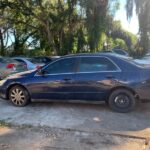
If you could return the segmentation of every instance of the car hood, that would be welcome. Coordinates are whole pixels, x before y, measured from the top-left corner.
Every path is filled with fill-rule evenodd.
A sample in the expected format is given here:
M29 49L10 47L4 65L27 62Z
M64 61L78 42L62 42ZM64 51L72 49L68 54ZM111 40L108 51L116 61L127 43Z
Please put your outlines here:
M33 70L29 70L31 71L27 71L19 73L13 74L7 77L6 79L11 79L15 78L24 77L31 75L35 72L37 71Z

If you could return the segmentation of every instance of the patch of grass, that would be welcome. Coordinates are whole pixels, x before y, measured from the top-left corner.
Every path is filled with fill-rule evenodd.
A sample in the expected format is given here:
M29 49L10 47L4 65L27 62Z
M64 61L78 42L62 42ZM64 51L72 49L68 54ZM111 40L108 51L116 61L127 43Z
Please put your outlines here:
M8 127L10 125L4 121L6 120L0 120L0 127Z

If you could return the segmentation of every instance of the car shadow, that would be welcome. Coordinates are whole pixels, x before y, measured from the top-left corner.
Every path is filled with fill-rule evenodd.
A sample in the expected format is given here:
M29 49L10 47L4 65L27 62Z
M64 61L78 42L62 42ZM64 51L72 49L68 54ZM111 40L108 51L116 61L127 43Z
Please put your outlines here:
M112 111L105 103L99 104L83 104L79 103L51 102L43 102L45 103L36 102L32 103L26 107L15 107L8 101L0 101L0 119L4 120L9 123L19 125L45 126L59 128L73 129L93 131L104 131L127 132L142 132L150 135L150 118L149 120L150 112L150 103L139 103L133 111L129 113L117 113Z

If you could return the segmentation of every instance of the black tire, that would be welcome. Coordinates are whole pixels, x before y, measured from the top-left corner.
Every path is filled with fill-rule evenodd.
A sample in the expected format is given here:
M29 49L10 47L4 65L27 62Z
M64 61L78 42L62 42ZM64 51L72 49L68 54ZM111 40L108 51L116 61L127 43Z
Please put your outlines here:
M134 109L136 102L135 98L133 93L128 90L124 89L118 89L114 91L113 91L109 97L108 104L109 102L109 107L113 110L120 113L126 113L132 111Z
M20 86L17 85L13 87L9 90L9 99L12 103L14 105L19 107L23 107L27 105L27 103L28 105L30 101L30 97L27 90L24 88Z
M107 100L105 100L105 104L109 106L109 101Z

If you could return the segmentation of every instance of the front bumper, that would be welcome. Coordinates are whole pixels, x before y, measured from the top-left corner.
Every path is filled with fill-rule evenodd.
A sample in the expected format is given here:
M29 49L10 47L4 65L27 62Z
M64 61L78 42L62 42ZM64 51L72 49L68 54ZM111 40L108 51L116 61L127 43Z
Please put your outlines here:
M0 87L0 98L5 99L7 99L6 95L6 91Z

